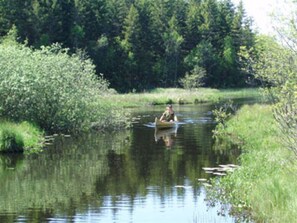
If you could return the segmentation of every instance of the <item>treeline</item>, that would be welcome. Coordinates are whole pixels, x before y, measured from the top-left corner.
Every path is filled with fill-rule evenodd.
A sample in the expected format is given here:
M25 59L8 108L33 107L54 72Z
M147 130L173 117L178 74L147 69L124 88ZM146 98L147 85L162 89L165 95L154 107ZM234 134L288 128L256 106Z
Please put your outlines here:
M191 75L201 68L205 69L206 73L204 80L205 86L216 87L237 87L246 85L250 75L241 54L242 49L253 56L254 34L251 28L251 20L245 16L244 9L242 3L237 7L229 0L13 0L0 0L0 35L5 36L14 25L17 30L20 42L26 41L31 46L38 48L58 42L75 53L79 48L85 50L96 66L97 75L103 74L109 81L112 87L119 91L143 90L155 87L169 87L178 85L178 80L186 74Z

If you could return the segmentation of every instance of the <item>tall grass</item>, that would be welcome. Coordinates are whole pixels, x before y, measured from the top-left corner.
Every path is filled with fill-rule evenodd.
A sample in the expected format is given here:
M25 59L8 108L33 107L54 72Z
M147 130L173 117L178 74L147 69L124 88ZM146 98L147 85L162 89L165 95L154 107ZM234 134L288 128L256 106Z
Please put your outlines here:
M149 92L139 93L117 94L110 95L106 96L107 100L113 101L115 103L124 107L136 107L138 106L149 105L174 104L190 104L208 102L217 102L220 100L224 100L231 99L252 97L255 98L260 98L260 91L254 88L238 89L228 89L222 90L207 88L198 88L191 90L192 91L179 88L157 88Z
M42 146L43 138L43 133L40 129L33 125L27 122L23 122L19 124L14 123L6 121L0 121L0 152L8 153L15 152L27 152L27 153L36 151L41 150Z
M225 136L232 140L242 144L243 153L240 157L240 168L233 173L218 181L214 182L215 186L212 190L212 194L216 194L219 198L232 203L235 211L240 212L247 209L250 213L252 218L257 222L295 222L297 218L297 189L296 185L297 181L297 165L291 158L293 153L283 147L279 128L273 117L271 106L259 105L245 106L227 124L227 128L222 130ZM219 191L222 193L215 193Z

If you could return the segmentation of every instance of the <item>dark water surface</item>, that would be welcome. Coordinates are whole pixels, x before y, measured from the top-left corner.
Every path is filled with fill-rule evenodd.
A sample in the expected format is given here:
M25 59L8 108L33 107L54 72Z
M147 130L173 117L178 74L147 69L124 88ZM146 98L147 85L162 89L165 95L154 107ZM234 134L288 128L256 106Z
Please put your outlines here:
M236 162L236 156L223 153L213 149L212 131L215 125L211 112L213 105L187 105L174 107L181 123L178 128L164 131L155 131L151 124L156 116L160 116L164 107L152 107L133 110L134 123L132 129L114 133L94 133L76 137L65 138L60 136L56 138L55 143L47 148L42 154L27 157L23 156L0 156L0 222L100 222L133 223L144 222L161 223L168 222L172 223L191 222L234 222L233 217L219 215L222 206L208 207L204 200L206 194L204 186L198 182L198 178L211 178L201 168Z

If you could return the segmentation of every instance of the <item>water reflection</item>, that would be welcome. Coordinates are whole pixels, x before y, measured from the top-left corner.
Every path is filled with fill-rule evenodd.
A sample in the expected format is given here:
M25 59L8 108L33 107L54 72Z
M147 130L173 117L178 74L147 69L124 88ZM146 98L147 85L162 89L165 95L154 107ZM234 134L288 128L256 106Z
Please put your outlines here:
M187 123L180 125L178 129L171 129L167 131L155 132L155 129L143 125L150 122L160 112L157 107L136 112L134 116L140 117L131 130L113 133L94 133L68 138L58 137L53 145L37 156L21 157L0 157L0 222L54 222L58 221L67 222L156 222L193 222L197 218L199 222L233 222L232 218L228 217L217 216L217 209L208 209L204 202L205 192L197 178L210 178L201 168L219 164L234 163L236 157L212 149L213 142L211 132L214 126L209 113L211 106L186 106L175 108L181 120L194 120L193 123ZM167 144L162 140L171 137L171 142ZM211 120L209 121L194 121L196 120ZM172 149L164 150L167 146Z
M176 127L167 129L159 129L155 128L154 137L155 137L155 141L158 142L159 140L163 140L164 143L167 148L171 148L173 145L174 141L175 140L173 139L177 137L177 133L178 127L177 125Z

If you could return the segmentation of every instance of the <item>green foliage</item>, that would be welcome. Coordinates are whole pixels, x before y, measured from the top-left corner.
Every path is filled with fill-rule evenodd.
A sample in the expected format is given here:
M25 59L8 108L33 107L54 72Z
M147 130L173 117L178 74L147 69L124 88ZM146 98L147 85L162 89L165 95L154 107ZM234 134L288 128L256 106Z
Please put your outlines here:
M225 128L227 127L227 123L232 116L236 112L237 108L236 107L233 103L233 101L229 100L229 101L225 103L221 106L213 110L212 112L215 118L215 120L217 124L216 129L212 131L214 133L213 137L217 139L217 140L221 138L224 133Z
M157 87L176 87L178 80L197 66L204 68L207 72L205 80L206 86L215 87L246 86L247 75L244 71L246 63L241 63L239 53L241 47L245 47L250 55L254 45L254 35L251 22L245 15L242 5L235 7L230 0L226 1L213 0L195 1L173 0L168 1L158 0L137 0L133 1L123 0L86 0L80 1L72 0L50 1L21 1L1 0L0 5L0 37L5 36L14 25L19 42L27 41L28 45L37 48L50 45L57 42L65 47L70 48L69 52L75 52L79 49L85 49L96 66L96 73L98 77L102 72L113 88L123 92L129 92L133 89L140 91Z
M206 86L210 85L210 83L215 84L216 82L216 77L212 75L212 74L216 73L218 68L219 58L215 51L215 49L212 44L208 41L206 40L207 41L202 40L199 44L195 45L197 46L191 50L189 54L185 57L184 62L189 68L193 69L198 66L199 67L201 67L205 69L208 75L206 75L204 79L205 81Z
M252 61L253 68L256 73L256 77L264 83L267 95L273 100L274 106L274 115L279 124L283 134L282 140L285 146L291 150L297 155L297 141L296 137L297 133L297 71L297 55L295 51L280 45L272 39L267 37L259 37L257 46L259 53L259 57L257 61Z
M0 111L2 116L10 118L14 120L27 120L34 123L47 130L54 131L73 131L84 130L90 128L92 122L102 122L109 118L115 123L118 121L122 122L110 112L113 108L104 102L101 96L108 93L108 82L101 77L96 77L95 73L94 66L89 59L85 59L83 53L68 55L67 50L63 49L58 45L54 45L50 47L44 47L40 50L33 50L21 45L10 46L0 45Z
M13 45L17 44L18 35L16 26L14 25L9 31L6 36L5 36L1 39L0 40L1 43L5 45Z
M139 14L136 8L132 5L126 18L124 24L125 24L124 29L124 35L123 48L127 50L132 49L133 51L133 45L139 44L139 37L141 29L139 21Z
M120 40L120 45L123 50L125 54L125 70L129 70L129 72L125 72L125 73L126 74L121 77L122 81L120 81L130 89L134 88L133 87L133 82L138 81L136 75L132 74L137 74L138 66L138 57L141 51L141 46L140 35L141 29L138 10L132 5L130 8L129 12L124 22L123 32L124 38L123 40Z
M14 132L13 130L9 128L6 128L1 130L0 141L1 142L0 147L0 151L3 152L22 152L23 150L24 143L22 138L19 134Z
M227 36L224 40L224 49L223 56L225 64L225 66L229 67L231 70L235 66L236 52L234 46L233 39L229 36Z
M297 66L296 39L296 32L297 34L296 24L292 18L294 18L296 11L296 1L291 6L292 8L290 12L283 17L275 17L278 23L276 29L280 35L278 40L265 36L259 36L255 45L256 57L248 54L246 49L243 49L242 53L242 57L256 76L264 85L265 90L267 94L272 100L274 104L274 115L283 133L282 141L284 146L294 152L297 157L297 154L297 103Z
M226 124L226 128L220 130L223 135L234 142L240 145L243 152L239 159L240 167L233 173L213 183L212 194L218 198L233 204L233 213L248 213L255 222L287 222L294 221L297 215L296 208L297 200L295 183L296 181L296 175L291 173L296 172L296 162L292 162L292 152L288 150L284 150L280 139L282 134L273 116L273 107L266 105L255 105L251 106L245 106L240 109L235 116L230 119Z
M181 103L188 104L210 102L217 102L221 100L235 99L240 98L253 98L256 100L261 100L261 94L259 90L254 88L240 89L226 89L222 90L207 88L199 88L194 91L190 91L185 89L179 88L156 88L149 92L143 93L138 93L118 94L108 95L108 101L115 103L124 107L133 107L151 105L159 105L163 104L164 105L168 104L168 100L172 102L169 104L177 104Z
M40 129L33 125L27 122L22 122L18 124L6 121L0 121L0 152L10 153L13 152L21 152L25 151L26 153L30 153L40 151L42 146L43 137L43 133Z
M169 26L165 33L164 33L162 37L164 42L165 50L165 60L164 71L165 79L164 77L165 86L171 85L176 86L178 67L179 61L179 57L181 45L182 44L184 40L182 36L179 33L177 24L177 20L175 16L173 16L170 20L168 24Z
M183 87L183 88L191 90L195 88L197 88L203 85L203 79L205 78L206 74L206 73L205 69L201 67L195 66L191 73L186 73L185 77L180 79L179 82Z

